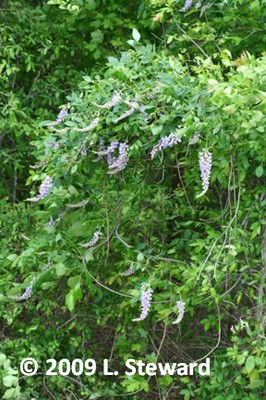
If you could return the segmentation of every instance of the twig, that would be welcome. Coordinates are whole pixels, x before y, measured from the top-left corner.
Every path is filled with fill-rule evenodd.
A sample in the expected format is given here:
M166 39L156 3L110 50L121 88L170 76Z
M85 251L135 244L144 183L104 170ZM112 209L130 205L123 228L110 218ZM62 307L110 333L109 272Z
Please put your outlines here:
M179 25L176 20L174 16L173 15L173 20L177 28L192 42L201 52L206 58L209 58L208 54L189 36Z

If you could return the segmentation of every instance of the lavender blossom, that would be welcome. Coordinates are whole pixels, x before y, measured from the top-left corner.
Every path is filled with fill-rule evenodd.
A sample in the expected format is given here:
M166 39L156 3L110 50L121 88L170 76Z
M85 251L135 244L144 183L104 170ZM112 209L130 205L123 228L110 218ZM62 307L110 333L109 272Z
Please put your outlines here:
M53 181L51 177L47 176L41 185L39 189L39 193L36 197L27 199L27 200L32 202L36 202L44 198L48 195L53 184Z
M152 295L153 291L151 288L145 289L145 284L143 287L142 285L141 298L141 304L142 310L139 318L133 319L133 321L140 321L144 320L147 316L149 312L151 300L152 300Z
M190 145L196 144L199 140L200 136L200 130L198 130L192 137L189 142L189 146Z
M64 217L65 213L59 213L59 214L56 220L54 221L57 223L59 223L63 217Z
M60 144L58 142L54 142L52 143L48 143L46 147L49 148L55 149L59 149L60 148Z
M128 157L127 153L128 153L129 146L125 143L124 142L120 143L116 140L111 142L110 146L106 148L104 146L103 141L100 142L99 147L99 151L93 153L95 153L99 155L98 160L102 158L104 156L106 156L107 163L109 170L108 174L114 174L121 171L122 170L126 167L128 161ZM119 154L115 155L114 154L115 152Z
M114 163L116 162L117 158L113 156L113 154L119 146L119 142L117 141L113 141L109 147L105 150L105 154L107 155L107 163L109 167ZM103 154L103 153L104 152L100 153Z
M101 139L98 145L98 151L92 151L93 153L98 155L97 159L94 161L98 161L102 159L104 155L107 155L106 149L104 145L104 141Z
M74 204L69 204L65 205L69 208L73 208L71 209L83 207L87 205L89 201L90 200L83 200L79 202Z
M125 99L124 103L130 107L135 108L133 109L137 109L139 108L139 104L135 101L126 101Z
M68 114L69 113L65 110L61 110L58 115L55 121L54 121L51 122L45 125L49 126L54 126L59 125Z
M54 219L53 221L53 217L50 217L50 218L49 222L44 226L54 226L55 224Z
M181 301L177 301L176 305L177 305L178 311L178 315L177 319L171 324L178 324L183 318L185 310L185 303Z
M98 242L101 235L101 231L100 230L96 231L93 235L93 237L88 243L82 244L79 245L85 248L88 248L93 246Z
M202 2L200 1L198 1L195 6L196 9L198 9L202 6Z
M117 92L115 92L115 93L111 100L102 105L95 104L95 106L101 109L106 109L111 108L118 104L120 102L121 98L120 94Z
M33 294L32 290L33 286L33 280L30 285L25 289L24 293L20 296L13 296L11 297L17 301L25 301L29 299L32 295Z
M144 120L146 124L147 123L149 122L149 115L145 110L145 106L144 108L143 106L139 108L140 113L144 116Z
M39 196L38 194L39 199L42 199L48 195L51 188L53 184L53 181L51 177L47 176L44 181L41 185L39 189Z
M126 271L121 274L121 275L126 276L130 276L134 274L135 272L135 268L132 266L130 266Z
M120 143L119 146L119 156L117 157L109 157L109 159L108 160L109 153L107 157L108 167L111 171L108 172L108 174L114 174L121 171L126 167L128 160L128 152L129 146L125 143Z
M172 147L177 144L181 142L181 139L176 136L175 133L171 133L170 135L161 139L160 140L157 145L155 145L151 151L151 158L152 160L157 152L167 148L168 147Z
M87 151L85 143L82 143L81 151L81 155L84 156L88 155L87 154Z
M44 271L48 270L49 266L53 263L52 262L48 262L47 264L42 267L43 272Z
M186 0L185 3L184 7L180 9L180 12L185 12L190 8L191 8L193 1L194 0Z
M67 127L60 129L53 128L53 131L57 133L63 133L67 132L69 128Z
M212 165L212 155L207 149L203 149L199 154L199 164L201 176L202 184L203 191L197 196L197 198L203 196L207 191L209 187L210 174Z
M44 166L47 162L48 161L44 160L39 163L35 165L30 165L30 168L34 169L38 169Z
M135 112L135 110L139 108L139 104L138 103L134 101L130 102L128 101L124 101L124 103L131 107L130 108L114 121L116 123L125 118L129 116Z
M87 126L83 128L79 128L75 129L76 131L81 132L87 132L92 130L97 126L99 122L99 118L98 117L96 118Z

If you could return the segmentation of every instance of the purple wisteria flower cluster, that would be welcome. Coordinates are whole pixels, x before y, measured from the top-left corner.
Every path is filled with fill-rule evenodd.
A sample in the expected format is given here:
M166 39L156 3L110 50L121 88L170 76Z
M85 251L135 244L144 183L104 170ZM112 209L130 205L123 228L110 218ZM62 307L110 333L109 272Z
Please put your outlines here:
M124 142L120 143L116 140L111 142L110 146L107 148L104 147L104 144L102 140L99 144L99 151L98 151L94 153L98 154L99 158L102 158L102 156L106 156L108 168L109 169L108 174L115 174L121 171L125 168L127 164L129 159L128 156L128 152L129 148L128 144Z
M56 150L58 150L60 148L60 144L57 142L52 142L54 143L50 143L46 145L46 148L50 148ZM46 149L44 152L45 156L48 156L49 153Z
M55 149L59 149L60 147L60 143L56 142L52 142L54 143L48 143L46 147L49 148Z
M152 149L150 153L151 157L151 159L153 159L157 152L167 148L170 147L172 147L177 144L181 142L181 139L177 137L175 133L171 133L171 134L165 137L160 139L160 140Z
M149 312L151 303L153 290L150 288L145 288L145 285L142 286L141 297L141 304L142 310L139 318L134 319L133 321L140 321L144 320L147 316Z
M32 288L33 290L33 282L31 282L31 284L27 287L22 295L18 296L12 296L11 298L15 299L17 301L25 301L29 299L32 295L33 293Z
M198 130L192 137L189 141L189 145L191 145L195 144L199 141L200 137L200 131Z
M99 240L101 235L102 235L101 231L99 230L98 230L94 232L93 237L89 242L84 244L81 244L79 245L85 248L93 247Z
M120 94L117 92L115 92L114 95L111 100L102 105L95 104L95 106L101 109L107 109L111 108L115 106L120 102L121 98Z
M93 130L99 123L99 119L97 116L89 125L83 128L76 128L75 130L79 132L87 132Z
M108 168L111 170L107 173L110 174L115 174L123 170L126 166L128 162L128 151L129 147L126 143L122 142L123 143L119 143L119 147L117 144L118 152L118 157L112 156L112 154L108 152L107 158Z
M134 101L128 102L130 101L124 101L124 103L128 105L130 108L114 121L116 123L120 121L121 120L126 118L132 114L140 107L138 103Z
M185 12L192 7L193 1L194 0L186 0L185 3L184 8L183 6L180 10L180 12Z
M65 110L61 110L58 115L55 121L53 121L47 124L47 126L54 126L58 125L64 120L67 115L68 117L68 112Z
M209 187L210 176L212 165L212 155L205 147L203 150L199 152L199 164L203 190L197 197L197 198L203 196L207 191Z
M55 224L60 222L63 217L64 217L65 213L60 213L56 219L55 221L52 216L50 218L48 222L48 223L45 224L45 226L55 226Z
M42 199L48 195L53 184L53 179L51 177L47 176L41 185L39 189L39 195L37 197L40 199Z
M55 224L55 222L52 216L51 216L48 223L44 225L47 226L54 226Z
M48 270L50 266L52 263L53 262L48 262L47 264L42 267L43 272L44 271Z
M27 199L27 200L32 202L36 202L44 198L49 194L50 190L51 189L53 184L53 180L51 177L47 176L41 185L39 189L39 193L36 197Z
M121 275L126 276L130 276L134 274L135 272L135 268L132 266L130 266L126 271L121 274Z
M185 310L185 303L181 301L177 301L176 305L177 305L178 311L178 315L177 319L171 324L178 324L183 318Z
M86 156L87 154L87 150L86 145L83 141L82 144L81 151L80 151L82 156Z

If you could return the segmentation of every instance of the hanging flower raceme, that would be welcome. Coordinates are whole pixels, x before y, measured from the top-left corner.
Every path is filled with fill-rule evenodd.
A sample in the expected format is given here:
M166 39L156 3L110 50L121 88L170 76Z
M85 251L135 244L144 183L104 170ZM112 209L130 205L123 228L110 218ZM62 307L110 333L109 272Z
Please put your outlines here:
M101 231L100 230L96 230L98 231L95 231L93 237L89 242L84 244L81 244L79 245L85 248L93 247L99 240L99 239L101 235Z
M107 162L108 166L110 166L114 163L116 162L117 158L118 157L112 156L119 147L119 142L117 141L113 141L110 146L106 149Z
M39 189L39 193L38 198L41 199L42 199L48 195L53 184L53 181L51 177L47 176L41 185Z
M199 154L199 164L203 190L197 197L197 198L203 196L207 191L209 187L210 176L212 165L212 155L207 149L203 149Z
M46 124L48 126L54 126L58 125L63 121L66 116L68 116L68 112L65 110L61 110L58 115L56 119L56 120Z
M191 145L195 144L199 141L200 137L200 131L197 131L192 137L189 141L189 145Z
M111 108L115 106L120 102L121 98L120 94L117 92L115 92L115 93L111 100L102 105L99 105L94 103L96 107L100 108L101 109L107 109Z
M97 126L99 122L99 118L98 117L96 118L87 126L83 128L76 128L75 131L80 132L87 132L92 130Z
M49 269L50 265L52 265L52 262L49 262L41 268L43 269L41 270L45 271Z
M135 269L134 266L130 266L125 272L121 273L121 275L126 276L130 276L134 274L135 273Z
M56 142L52 142L54 143L48 143L46 147L48 148L55 149L59 149L60 147L60 143Z
M145 288L145 285L142 286L141 297L141 304L142 310L139 318L134 319L133 321L140 321L144 320L147 316L149 312L150 308L150 302L151 304L153 290L150 288Z
M139 108L139 104L137 102L133 101L129 102L130 101L124 101L124 103L128 105L130 108L114 121L116 123L125 118L126 118L132 114Z
M32 281L29 286L25 289L24 293L20 296L10 296L11 298L16 300L17 301L25 301L27 300L32 296L33 292L32 293L33 285L33 281Z
M108 172L108 174L113 174L117 173L121 171L126 167L128 160L128 152L129 146L125 143L120 143L119 146L118 150L119 154L118 157L114 157L107 155L107 159L108 167L111 171Z
M55 222L52 216L51 216L48 222L48 223L45 224L45 226L54 226L55 224Z
M47 160L44 160L39 163L35 165L30 165L30 168L33 169L38 169L44 166L47 162Z
M175 133L171 133L170 135L160 139L160 140L157 145L155 145L152 149L150 153L151 157L152 160L158 151L160 151L169 147L172 147L177 144L181 142L181 139L176 136Z
M176 305L177 305L178 311L178 315L177 319L171 324L178 324L183 318L185 310L185 303L181 301L177 301Z
M106 148L104 146L103 141L100 142L99 147L99 151L95 152L94 153L98 155L98 160L104 156L106 156L107 164L109 169L108 174L115 174L123 170L126 166L129 158L128 159L128 154L129 146L124 142L120 143L116 140L111 142L110 146Z
M86 156L87 154L87 149L85 143L82 143L81 151L80 151L82 156Z
M53 180L51 177L47 176L41 185L39 189L39 193L36 197L27 199L27 201L36 202L44 198L49 194L50 190L51 189L53 184Z
M184 7L180 9L181 12L185 12L190 8L192 7L193 0L186 0L185 3Z
M96 161L98 161L102 159L102 158L108 154L107 150L104 145L104 141L105 140L101 139L98 145L98 149L100 150L96 151L93 151L93 153L98 155L98 157Z

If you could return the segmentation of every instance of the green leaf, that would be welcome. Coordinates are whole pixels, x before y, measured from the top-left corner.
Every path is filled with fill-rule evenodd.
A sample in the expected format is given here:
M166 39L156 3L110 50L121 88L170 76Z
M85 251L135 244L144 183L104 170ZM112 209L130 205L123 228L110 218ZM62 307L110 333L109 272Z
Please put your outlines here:
M108 61L109 63L114 65L119 64L119 63L118 59L112 56L110 56L109 58L108 56Z
M162 126L152 126L151 129L153 135L158 135L162 130Z
M0 366L2 366L7 358L5 354L1 353L0 354Z
M66 271L66 268L64 264L62 263L58 263L54 265L54 267L56 270L57 277L58 276L64 276Z
M139 41L141 37L141 36L137 29L133 28L132 32L132 36L135 41L139 42Z
M16 254L9 254L11 255L7 256L7 258L9 261L13 261L19 256Z
M67 282L69 287L73 289L75 286L79 284L81 277L82 276L78 275L76 276L70 277Z
M262 166L260 166L256 168L255 173L258 178L262 177L264 172L264 170Z
M73 174L77 171L78 167L78 165L76 164L72 166L71 169L71 174Z
M255 365L255 360L254 356L249 356L246 361L245 364L246 369L248 373L252 372L250 371L254 369Z
M143 262L144 257L143 253L139 253L137 257L137 260L141 262L142 260Z
M95 260L94 259L93 252L94 251L90 249L86 251L84 255L84 257L86 262L91 261Z
M70 312L72 312L74 309L75 304L74 297L74 290L72 289L66 296L66 304Z
M16 376L12 375L8 375L3 378L3 382L4 386L9 387L11 387L17 385L18 381L18 378Z
M20 390L19 387L15 387L17 388L12 388L7 390L4 395L3 398L4 399L11 399L13 400L18 398Z

